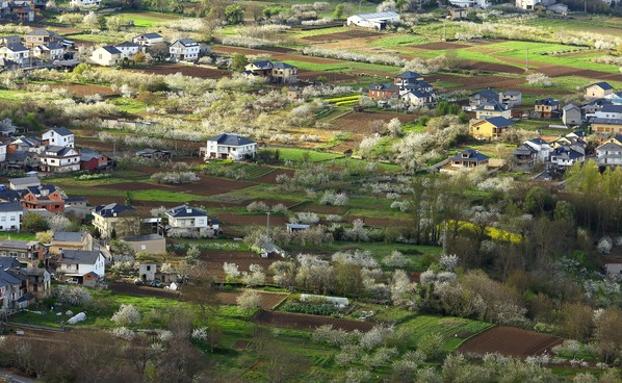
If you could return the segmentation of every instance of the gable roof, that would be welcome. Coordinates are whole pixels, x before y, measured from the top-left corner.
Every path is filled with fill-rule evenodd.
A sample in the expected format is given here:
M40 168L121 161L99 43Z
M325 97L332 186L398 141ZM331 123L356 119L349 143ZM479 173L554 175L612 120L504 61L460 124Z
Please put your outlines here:
M136 47L136 48L140 47L139 45L133 42L128 41L124 41L124 42L117 44L115 44L115 47Z
M0 212L15 212L19 211L19 212L23 211L23 208L19 203L15 202L0 202Z
M204 210L198 208L192 207L186 204L184 204L173 208L167 211L169 215L176 218L181 217L192 217L207 216L207 212Z
M396 76L396 78L405 79L417 79L422 77L419 73L412 71L405 71Z
M571 103L566 105L563 108L564 111L568 111L574 109L581 109L576 105Z
M87 264L91 265L95 263L101 254L100 251L71 250L63 250L60 257L59 262L63 264Z
M85 233L81 232L73 232L55 231L53 237L53 241L62 242L82 242L83 238L85 237Z
M552 98L548 97L550 98L547 98L536 100L535 104L538 105L555 106L560 104L560 101L556 99Z
M20 43L10 43L5 46L7 49L13 52L21 52L28 51L28 48L27 48L23 45Z
M51 145L46 147L45 151L45 155L57 157L74 156L79 155L77 151L74 148L61 146L60 146Z
M484 120L498 128L505 128L510 126L513 125L513 121L510 120L504 117L497 116L499 117L491 117Z
M152 39L162 38L163 36L158 33L152 32L148 32L150 33L147 33L137 36L137 38Z
M604 90L610 90L614 88L607 82L603 82L605 81L601 82L598 82L591 85L589 87L595 86L599 87Z
M399 15L399 14L395 12L391 11L386 11L388 12L379 12L375 13L359 14L353 16L358 17L365 20L386 19L392 19L400 16Z
M44 133L54 132L62 136L67 136L74 135L73 132L68 129L64 127L57 127L50 129Z
M173 44L175 44L179 43L185 47L195 46L200 45L192 39L188 38L183 38L178 40Z
M94 211L102 217L107 218L116 217L124 213L130 213L135 211L134 207L127 205L123 205L115 203L110 204L97 206Z
M13 178L9 179L9 182L14 185L19 186L29 185L34 183L38 184L42 184L41 183L40 179L36 176L31 176L27 177Z
M120 51L115 47L111 45L107 45L109 46L104 46L100 48L103 49L109 53L112 54L121 54L121 51Z
M248 138L236 134L228 133L224 133L213 137L207 140L210 141L214 141L221 145L236 146L241 146L246 145L255 144L256 142Z
M604 105L600 111L600 112L611 113L622 113L622 105L608 104L610 105Z
M467 149L455 155L456 156L451 157L451 160L455 161L466 160L479 162L484 161L488 161L489 157L474 149Z

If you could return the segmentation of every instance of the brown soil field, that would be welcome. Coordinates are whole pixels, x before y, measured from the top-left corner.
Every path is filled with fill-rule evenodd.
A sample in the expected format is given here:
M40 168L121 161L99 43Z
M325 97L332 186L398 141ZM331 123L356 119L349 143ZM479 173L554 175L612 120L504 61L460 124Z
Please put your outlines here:
M617 74L609 73L586 69L580 69L567 67L553 66L543 66L539 68L539 71L551 77L572 76L585 77L589 79L597 80L601 80L622 81L622 74ZM586 86L589 81L590 80L586 80Z
M341 62L338 60L309 56L295 53L281 52L276 52L265 49L253 49L249 48L215 45L213 48L214 52L227 54L238 53L246 55L268 55L277 60L290 60L303 61L312 63L323 64L337 63Z
M237 263L239 271L249 271L249 266L252 264L257 264L261 266L266 270L271 264L281 259L279 258L262 258L258 255L250 252L238 251L211 251L207 252L203 252L200 257L202 261L206 262L208 270L210 270L211 275L218 280L223 280L224 276L223 265L225 262L230 263Z
M260 307L264 310L271 310L273 309L287 298L288 294L276 293L271 293L267 292L257 291L257 292L260 297ZM242 294L241 290L236 292L220 292L216 293L217 299L221 304L232 305L237 305L237 298Z
M498 326L485 331L468 340L459 348L459 352L483 355L489 353L497 353L508 356L521 357L525 357L539 355L550 350L554 346L561 343L562 339L557 337L526 330L514 327L502 326Z
M243 189L250 186L256 185L256 183L248 181L239 181L209 176L202 175L199 181L187 184L179 185L151 185L151 187L161 188L167 190L202 195L212 195L221 194L237 190Z
M254 316L253 320L258 323L282 327L299 329L303 330L314 329L324 325L331 325L335 328L342 329L348 331L358 330L363 332L367 332L373 327L372 323L360 321L341 319L322 316L294 313L267 311L260 311Z
M369 112L366 111L362 112L351 112L331 122L340 130L343 130L361 134L369 134L374 133L372 125L373 121L380 121L387 122L393 118L397 117L402 123L408 122L416 120L417 115L411 114L406 114L390 112Z
M322 43L333 41L339 41L356 38L377 37L383 34L378 32L367 30L357 29L353 29L348 31L326 34L305 37L302 39L309 42Z
M74 96L82 97L87 96L98 94L102 96L108 96L117 95L118 93L113 91L110 87L106 86L89 84L90 85L82 84L54 84L49 87L54 88L65 89Z
M162 185L154 184L139 182L128 182L124 183L119 183L102 185L101 188L108 189L118 190L131 191L146 190L155 188L159 189L161 186L165 187L168 185Z
M111 290L116 293L121 293L130 295L141 296L146 296L176 299L180 296L179 292L166 289L146 286L138 286L133 284L120 282L112 282L108 284L108 285Z
M448 42L436 42L432 43L429 43L411 46L414 48L429 50L437 50L454 49L467 48L470 46L464 44Z
M495 72L515 74L520 74L524 73L524 69L516 66L508 65L504 64L490 63L474 61L465 61L460 63L460 68L468 70L476 70L490 72Z
M208 79L218 79L229 75L229 71L218 69L207 68L196 66L192 66L173 64L165 64L137 70L134 71L145 73L164 75L180 73L186 76Z
M344 207L323 205L311 203L305 203L294 208L291 210L298 212L313 212L321 214L335 214L339 215L344 214L348 209Z

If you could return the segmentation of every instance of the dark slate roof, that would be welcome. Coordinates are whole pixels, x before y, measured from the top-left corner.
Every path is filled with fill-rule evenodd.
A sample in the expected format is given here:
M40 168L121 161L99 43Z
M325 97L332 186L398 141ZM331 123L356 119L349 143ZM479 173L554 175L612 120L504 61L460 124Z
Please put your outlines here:
M432 97L432 93L429 92L423 89L417 88L413 88L415 89L409 89L408 92L414 95L419 98L427 98Z
M12 202L16 202L20 201L21 197L20 193L16 191L12 190L1 190L0 193L0 201Z
M151 33L147 33L137 36L139 38L154 39L158 38L162 38L162 35L159 34L154 32L149 32Z
M10 240L0 240L0 248L9 249L29 250L36 242L34 241L11 240Z
M147 148L136 152L136 155L139 156L147 154L162 153L170 153L170 151L157 149Z
M622 119L613 119L599 118L595 118L592 122L597 124L612 125L622 125Z
M417 79L422 77L419 73L412 71L406 71L396 76L396 78L405 79Z
M103 217L107 218L112 217L118 216L126 212L132 212L136 210L132 207L127 205L123 205L115 203L110 203L112 204L96 206L95 212Z
M451 160L456 161L463 160L484 161L488 160L490 158L476 150L472 149L467 149L452 157Z
M39 46L45 49L46 48L49 50L54 50L63 49L64 47L63 45L57 42L53 42Z
M551 106L555 106L560 104L559 100L558 100L551 98L546 98L542 99L536 100L535 104L538 105L544 105Z
M560 157L565 158L571 159L573 160L581 158L585 156L584 154L575 150L570 147L566 146L560 146L553 151L552 156Z
M581 109L576 105L571 103L566 105L563 108L564 111L567 111L573 109Z
M73 135L73 132L72 132L68 129L64 127L56 127L49 130L47 131L53 131L58 134L62 136L68 136Z
M611 105L606 105L602 107L601 112L610 113L622 113L622 105L618 105L610 104Z
M245 145L254 144L255 142L248 138L235 134L228 133L224 133L217 136L210 138L209 141L216 141L219 145L237 146L241 146Z
M274 62L273 65L274 68L281 69L286 69L295 68L295 67L289 64L281 62Z
M597 147L596 151L618 151L622 150L622 146L611 142L609 142Z
M503 128L511 126L514 122L504 117L490 117L492 118L488 118L485 120L498 128Z
M65 199L65 205L77 202L86 202L87 200L87 198L82 196L72 196Z
M503 111L507 110L507 108L496 100L489 100L479 105L481 106L479 106L476 110L481 111L487 111L491 110L498 111ZM488 107L492 106L492 109L488 108Z
M0 212L8 212L23 211L22 207L19 203L15 202L4 202L0 203Z
M166 212L174 218L183 217L192 217L207 216L207 212L201 209L189 206L190 205L181 205L171 209Z
M28 48L27 48L23 45L20 43L13 43L11 44L7 44L6 47L10 50L14 52L19 52L28 51Z
M548 144L548 142L539 137L537 137L529 140L528 141L538 145Z
M610 90L614 88L607 82L597 82L597 83L590 85L593 86L597 86L604 90Z
M0 270L0 287L4 286L17 285L21 285L23 279L19 276L18 275L6 270Z
M121 53L116 47L109 45L108 46L104 46L101 48L112 54L121 54Z
M0 257L0 269L4 270L6 269L13 268L17 268L21 267L19 261L15 258L13 257L4 256Z
M55 156L58 157L62 157L68 155L69 152L74 151L75 151L75 149L68 147L59 146L55 146L51 145L46 147L45 152L47 154L51 153Z
M100 256L100 251L69 250L63 250L59 262L65 264L94 264Z
M397 92L398 90L397 86L392 83L385 83L383 84L374 84L370 85L368 89L370 90L374 90L378 91L383 90L393 90Z
M532 147L530 145L522 144L522 145L515 149L513 152L514 155L530 155L536 153L536 150Z
M263 70L273 69L273 64L271 61L267 60L258 60L252 62L253 65Z
M36 196L40 196L44 194L48 195L58 190L58 189L55 185L49 184L41 184L43 185L37 186L28 187L24 190L24 194L31 193Z
M184 47L199 45L193 39L187 38L183 38L176 41L178 42L184 46L186 46Z
M29 36L50 36L54 35L54 33L43 28L36 28L27 34Z
M54 232L53 239L54 241L63 242L81 242L83 239L85 235L83 232L72 232L56 231L58 232Z
M473 95L472 97L484 99L491 101L498 101L499 97L498 93L495 90L491 89L486 89L478 92Z

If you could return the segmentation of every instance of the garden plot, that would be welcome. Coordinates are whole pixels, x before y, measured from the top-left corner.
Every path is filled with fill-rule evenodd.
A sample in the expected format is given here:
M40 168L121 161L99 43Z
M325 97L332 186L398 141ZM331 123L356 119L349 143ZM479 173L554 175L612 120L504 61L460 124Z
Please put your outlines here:
M325 325L332 325L334 328L349 331L360 330L358 331L366 332L372 329L373 324L369 322L341 319L315 315L293 313L266 311L260 311L254 316L253 320L258 323L279 327L283 327L304 330L312 330Z
M497 353L508 356L520 357L524 357L540 355L550 350L554 346L561 343L562 339L557 337L513 327L503 326L499 326L488 330L466 341L458 350L463 353L483 355L491 353Z
M322 43L334 41L341 41L358 38L378 37L383 35L382 33L369 30L359 29L351 29L346 31L333 33L310 36L303 37L303 40L313 43Z
M208 68L197 66L192 66L177 64L163 64L135 70L142 73L147 73L161 75L166 75L180 73L185 76L207 79L218 79L224 77L229 76L229 72L225 70L212 68Z
M223 281L225 276L223 269L223 263L234 263L237 265L240 272L249 271L250 264L257 264L267 270L270 265L281 259L277 258L262 258L258 255L254 253L243 251L206 251L201 254L200 259L206 263L207 270L209 270L210 276L214 278L218 281Z

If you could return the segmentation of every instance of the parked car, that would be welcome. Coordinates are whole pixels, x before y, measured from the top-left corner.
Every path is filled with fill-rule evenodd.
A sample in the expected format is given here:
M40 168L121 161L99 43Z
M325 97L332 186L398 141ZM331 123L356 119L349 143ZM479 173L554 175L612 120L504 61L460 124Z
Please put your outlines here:
M152 281L147 284L152 287L161 288L163 287L163 285L161 281L157 279L156 279Z

